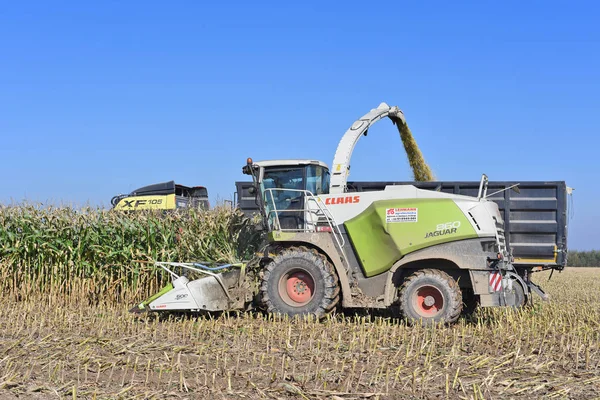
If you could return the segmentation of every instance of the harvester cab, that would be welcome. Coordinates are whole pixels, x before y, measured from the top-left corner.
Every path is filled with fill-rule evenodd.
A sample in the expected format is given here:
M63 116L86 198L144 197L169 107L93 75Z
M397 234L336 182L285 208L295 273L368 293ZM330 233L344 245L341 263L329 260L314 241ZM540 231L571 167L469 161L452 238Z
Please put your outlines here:
M330 176L327 165L322 162L313 160L274 160L255 163L249 158L247 164L243 169L244 173L252 176L254 184L253 194L261 193L263 195L257 195L256 200L259 204L259 209L263 211L264 229L289 230L310 229L305 225L310 223L315 210L311 211L310 202L316 195L329 194ZM306 197L308 193L313 197Z

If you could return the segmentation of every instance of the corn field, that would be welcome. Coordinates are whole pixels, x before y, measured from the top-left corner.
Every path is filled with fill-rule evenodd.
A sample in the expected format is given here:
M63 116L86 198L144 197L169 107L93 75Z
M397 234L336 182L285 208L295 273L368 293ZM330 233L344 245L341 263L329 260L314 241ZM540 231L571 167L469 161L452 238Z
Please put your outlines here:
M155 212L123 213L98 209L44 208L33 205L0 207L0 291L9 293L17 300L27 299L31 296L83 300L91 304L101 303L106 305L119 304L146 296L161 287L165 278L152 265L152 261L177 261L234 262L249 259L256 250L261 238L253 228L253 222L238 211L222 207L209 211L194 210L167 213Z

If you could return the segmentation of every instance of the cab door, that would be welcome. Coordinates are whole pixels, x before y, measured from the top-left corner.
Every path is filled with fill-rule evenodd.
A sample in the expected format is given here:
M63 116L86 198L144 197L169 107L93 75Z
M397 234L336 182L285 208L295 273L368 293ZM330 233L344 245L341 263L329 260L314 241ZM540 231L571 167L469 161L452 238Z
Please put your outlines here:
M291 167L281 167L265 168L264 174L261 183L261 190L263 194L265 207L269 223L274 229L289 230L304 230L304 209L305 201L304 196L306 177L306 168L302 166L295 166Z

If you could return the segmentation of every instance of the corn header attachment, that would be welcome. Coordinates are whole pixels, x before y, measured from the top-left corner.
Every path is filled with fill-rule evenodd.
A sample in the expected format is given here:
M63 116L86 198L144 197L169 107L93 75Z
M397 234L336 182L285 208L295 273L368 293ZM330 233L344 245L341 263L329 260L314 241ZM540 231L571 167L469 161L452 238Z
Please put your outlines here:
M156 266L167 272L173 280L160 291L145 301L130 309L130 312L137 313L148 311L220 311L234 309L244 309L247 304L252 301L252 290L251 286L252 276L248 276L247 263L225 264L211 267L202 263L154 262ZM181 273L177 275L176 270Z

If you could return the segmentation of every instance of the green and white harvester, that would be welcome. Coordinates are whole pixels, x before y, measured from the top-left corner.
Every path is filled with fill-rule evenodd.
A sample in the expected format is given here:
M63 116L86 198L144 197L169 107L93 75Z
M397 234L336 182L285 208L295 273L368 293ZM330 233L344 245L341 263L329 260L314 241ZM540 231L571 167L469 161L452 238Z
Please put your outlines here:
M278 160L255 162L249 158L242 171L253 178L253 188L262 216L262 228L267 231L268 241L263 251L248 263L212 267L197 263L156 263L173 275L173 282L159 294L131 309L135 311L215 311L258 308L268 312L292 316L306 314L323 317L335 310L365 308L372 309L396 308L411 322L455 322L462 311L478 305L518 307L524 305L535 291L546 301L547 295L531 281L528 270L515 268L504 238L504 221L496 203L487 199L487 176L482 176L477 197L473 197L420 189L412 185L390 185L379 191L349 193L346 186L353 148L374 123L387 117L400 129L406 123L402 111L383 103L352 124L340 141L330 171L325 163L313 160ZM202 276L192 280L174 272L176 266Z

